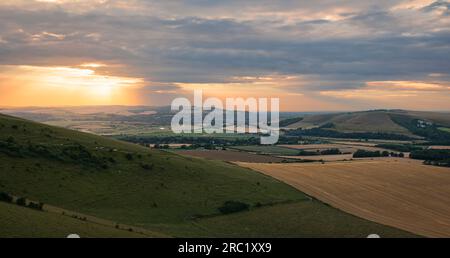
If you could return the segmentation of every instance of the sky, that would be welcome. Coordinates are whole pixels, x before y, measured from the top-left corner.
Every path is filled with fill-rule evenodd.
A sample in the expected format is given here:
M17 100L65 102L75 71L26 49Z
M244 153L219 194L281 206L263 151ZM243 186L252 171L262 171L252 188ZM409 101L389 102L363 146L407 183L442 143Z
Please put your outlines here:
M169 105L175 97L192 97L193 90L202 89L207 97L278 97L283 111L327 111L396 108L416 110L450 110L450 1L437 0L381 0L377 1L351 0L344 1L330 0L303 1L297 0L83 0L1 0L0 5L0 106L131 105Z

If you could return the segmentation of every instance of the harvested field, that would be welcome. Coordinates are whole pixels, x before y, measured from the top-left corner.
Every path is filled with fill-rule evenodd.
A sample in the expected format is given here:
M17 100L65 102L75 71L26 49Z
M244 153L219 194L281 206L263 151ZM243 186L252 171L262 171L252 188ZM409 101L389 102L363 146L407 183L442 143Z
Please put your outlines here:
M227 161L232 162L246 162L267 163L280 163L287 160L287 158L283 158L266 155L261 155L243 152L236 151L216 150L183 150L174 152L176 153L187 156L197 157L215 160Z
M259 171L287 183L308 194L341 210L378 223L395 227L420 235L430 237L450 237L450 168L428 166L422 165L420 161L405 159L380 159L343 162L322 163L262 164L238 163L239 165Z
M444 150L450 150L450 146L430 146L429 149Z

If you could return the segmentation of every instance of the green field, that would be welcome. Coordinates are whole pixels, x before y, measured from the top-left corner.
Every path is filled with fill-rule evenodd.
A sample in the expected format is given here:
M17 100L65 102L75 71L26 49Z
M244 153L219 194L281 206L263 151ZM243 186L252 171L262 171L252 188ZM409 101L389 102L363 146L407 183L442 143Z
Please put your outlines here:
M283 204L272 207L265 207L260 210L236 214L225 217L221 217L206 219L198 222L199 225L209 230L215 235L223 237L278 237L296 238L309 237L335 237L364 238L371 234L377 234L385 238L394 237L413 237L412 235L403 231L380 225L374 225L374 223L347 214L325 205L318 201L307 200L288 204ZM245 225L241 231L236 230Z
M191 236L202 236L206 237L246 235L246 220L234 221L227 230L220 232L209 223L209 219L194 219L201 217L212 217L227 220L237 216L257 217L266 214L266 209L257 207L271 204L276 211L279 203L304 201L310 199L302 193L278 181L253 171L222 162L184 157L92 135L43 125L11 117L0 115L0 191L9 193L16 196L23 196L62 208L94 216L123 224L127 224L178 237ZM308 235L302 228L291 228L290 231L282 232L276 227L278 223L295 219L312 219L319 220L308 230L315 231L320 235L326 231L327 235L342 236L353 235L355 232L347 231L348 223L354 223L355 229L361 223L361 219L329 220L324 217L311 217L307 207L303 207L302 214L297 214L294 219L290 213L281 213L263 226L274 234L287 234ZM237 215L220 215L218 208L228 201L238 201L250 205L251 210ZM374 223L363 222L376 232L381 226ZM38 219L46 219L41 216L31 223L41 223ZM1 236L15 236L12 231ZM48 231L43 230L42 236L48 236ZM334 214L343 213L330 208ZM23 228L21 232L27 232L28 228ZM402 236L406 233L400 234L392 236Z
M297 150L284 147L276 146L259 146L253 145L255 146L240 146L232 147L232 149L241 150L239 151L253 152L261 154L268 154L286 156L293 156L298 155L299 151Z
M446 132L450 133L450 128L442 127L438 128L438 129L444 132Z

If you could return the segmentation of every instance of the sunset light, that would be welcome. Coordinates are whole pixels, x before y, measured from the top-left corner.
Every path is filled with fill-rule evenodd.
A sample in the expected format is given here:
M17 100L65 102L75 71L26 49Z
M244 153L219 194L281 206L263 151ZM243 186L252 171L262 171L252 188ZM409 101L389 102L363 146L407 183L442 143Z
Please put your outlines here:
M0 84L0 88L3 94L0 96L0 100L3 106L32 105L55 105L102 104L134 104L133 99L129 92L138 88L144 84L142 79L97 74L94 70L88 69L87 67L98 68L100 65L89 64L89 66L81 65L84 69L69 67L22 66L1 66L0 77L3 78Z

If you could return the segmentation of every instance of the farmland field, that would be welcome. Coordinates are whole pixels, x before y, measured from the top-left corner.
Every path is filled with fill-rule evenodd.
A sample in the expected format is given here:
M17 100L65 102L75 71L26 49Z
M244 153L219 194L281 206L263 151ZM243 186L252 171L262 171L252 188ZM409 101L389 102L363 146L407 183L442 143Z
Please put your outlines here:
M349 160L353 159L353 154L342 154L340 155L324 155L304 156L279 156L282 158L288 158L300 160L305 160L324 161L334 161Z
M298 151L288 147L280 146L258 146L254 145L256 146L241 146L231 147L234 149L242 151L253 152L261 154L265 154L282 155L286 156L293 155L297 155Z
M406 159L381 159L372 161L368 160L361 161L300 164L273 164L239 163L239 165L256 170L285 182L308 194L317 198L339 209L360 217L383 224L399 228L416 234L431 237L450 237L450 231L450 168L426 166L419 161Z
M445 150L450 149L450 146L430 146L429 149L441 150Z
M302 145L280 145L280 146L297 150L314 151L320 151L330 149L339 149L341 152L346 153L353 153L360 149L362 150L371 151L386 151L386 149L374 147L372 146L358 145L342 144L306 144Z
M276 157L265 155L261 155L243 152L234 151L218 150L179 150L175 152L182 155L202 158L215 160L228 161L239 162L237 161L244 162L254 162L263 163L268 162L279 163L285 161L288 157L284 158Z
M115 231L116 225L153 232L149 236L198 237L249 236L248 228L253 228L252 236L275 236L283 234L293 236L333 236L338 237L363 236L369 232L383 232L392 237L412 236L406 232L354 217L316 201L312 202L308 196L292 187L260 173L221 161L181 156L167 151L161 151L97 136L40 124L0 114L0 192L44 203L49 212L42 212L11 205L0 205L0 214L3 219L0 223L0 236L5 237L22 236L26 237L49 236L59 237L71 231L88 236L136 236L122 230ZM231 201L245 205L249 209L232 215L223 213L221 208ZM62 210L84 217L88 221L81 221L62 215ZM297 221L296 226L290 227L290 231L280 233L279 227L287 228L287 221ZM282 210L292 204L287 214L278 213L278 206ZM272 157L252 154L263 158L267 163ZM244 152L235 152L241 155L252 155ZM265 224L258 223L258 219L264 220ZM241 215L243 220L234 220ZM253 225L247 221L255 219ZM51 230L57 226L62 230Z

